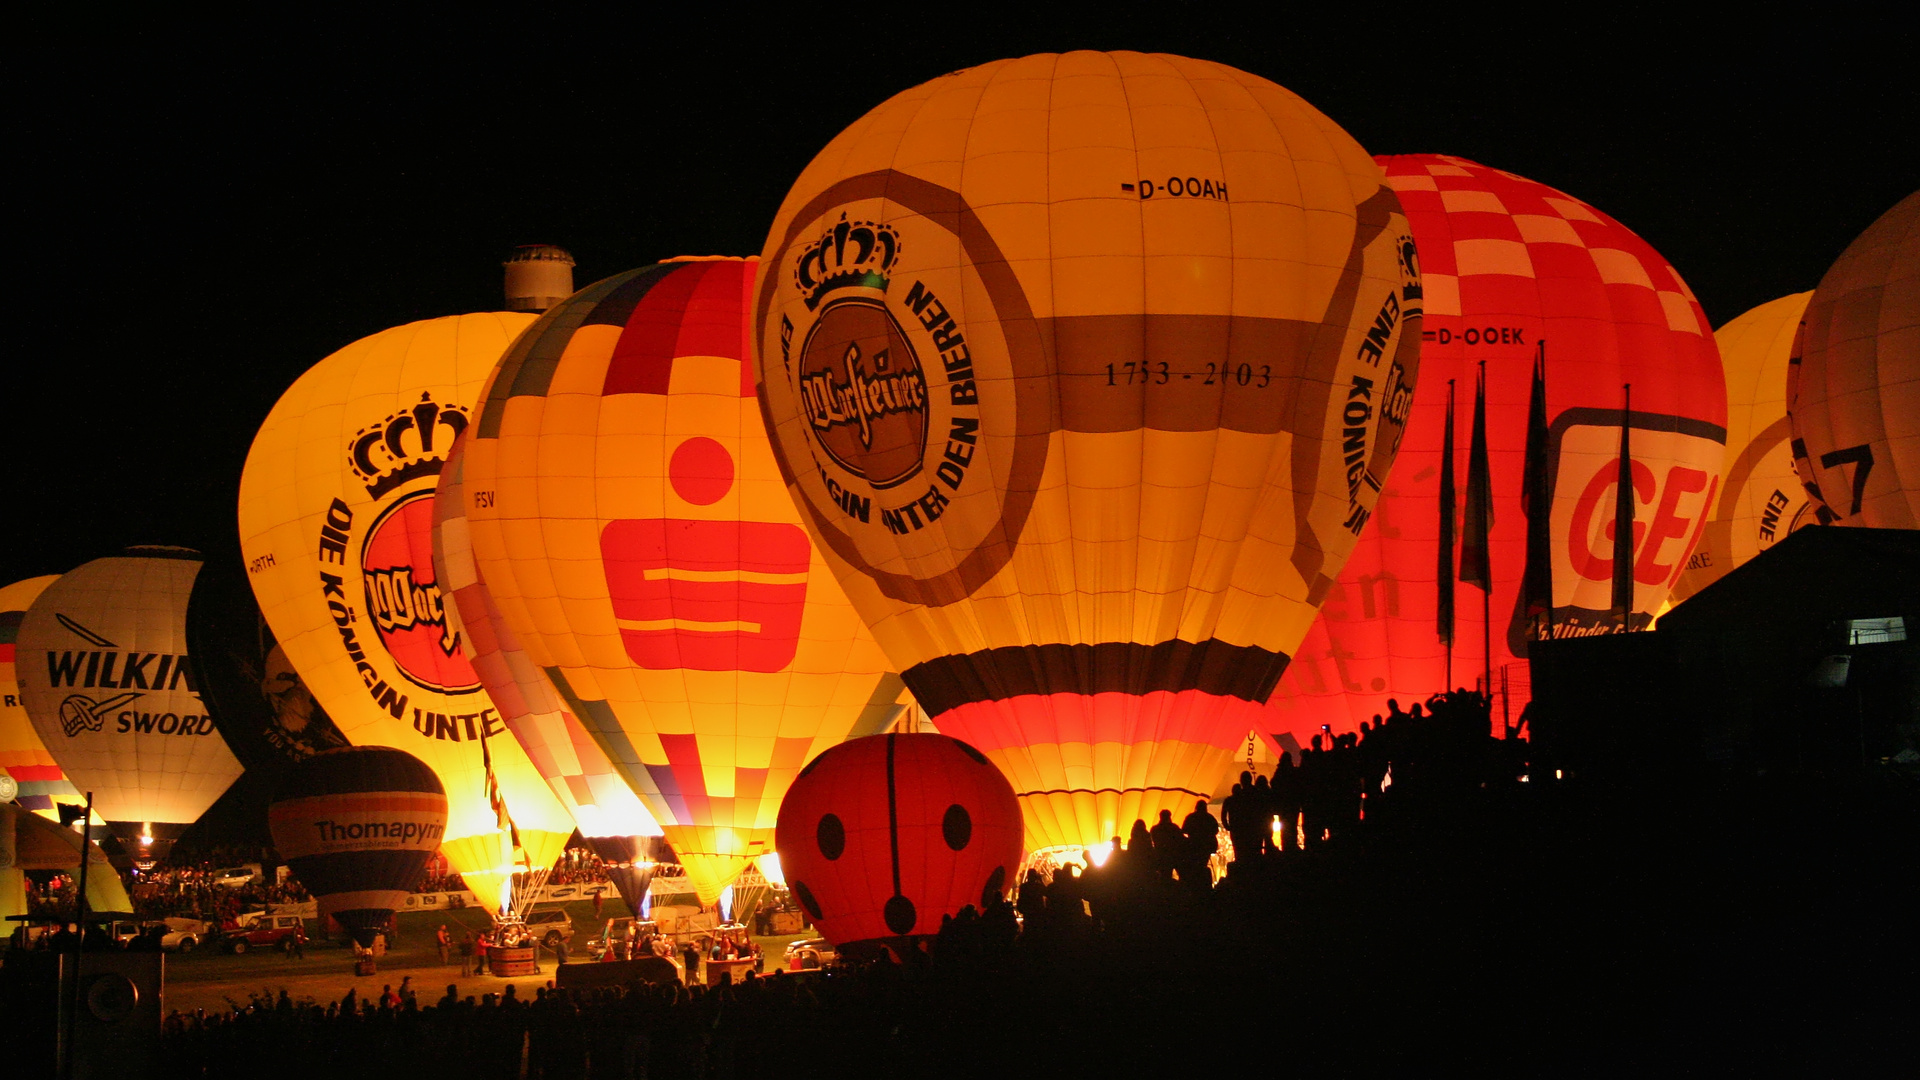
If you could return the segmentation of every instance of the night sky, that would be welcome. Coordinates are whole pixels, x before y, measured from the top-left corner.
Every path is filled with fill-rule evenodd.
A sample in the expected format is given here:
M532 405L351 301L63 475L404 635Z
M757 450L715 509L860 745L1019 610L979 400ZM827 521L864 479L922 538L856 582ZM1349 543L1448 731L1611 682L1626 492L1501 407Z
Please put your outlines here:
M237 559L233 498L251 436L280 393L306 368L349 341L408 320L500 307L500 259L517 243L559 243L578 257L577 285L679 253L755 254L792 177L841 129L893 93L953 70L1003 57L1079 48L1174 52L1235 65L1298 91L1375 153L1458 153L1556 186L1614 215L1658 248L1686 277L1716 325L1781 294L1811 288L1843 246L1920 181L1910 34L1823 5L1771 27L1686 22L1665 11L1604 4L1520 31L1441 8L1367 6L1343 22L1245 21L1233 6L1162 4L1053 16L1025 7L790 5L795 21L778 26L742 6L708 22L661 23L647 13L558 17L535 5L491 25L472 15L413 17L130 22L101 10L11 18L6 60L11 251L6 298L14 329L0 406L6 465L0 582L64 570L132 543L178 543Z

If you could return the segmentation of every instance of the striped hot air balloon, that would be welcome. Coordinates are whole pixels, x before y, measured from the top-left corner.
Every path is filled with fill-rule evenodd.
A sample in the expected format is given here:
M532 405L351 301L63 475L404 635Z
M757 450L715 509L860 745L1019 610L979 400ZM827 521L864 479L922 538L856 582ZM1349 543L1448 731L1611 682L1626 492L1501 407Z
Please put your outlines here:
M57 802L84 807L84 796L69 782L35 730L22 701L15 672L18 629L30 605L59 576L51 575L23 580L0 589L0 776L12 785L10 791L0 791L0 803L11 799L21 807L58 821Z
M448 819L448 801L438 776L425 763L405 752L385 747L363 746L324 751L295 764L269 810L269 826L276 847L306 889L315 896L322 917L333 916L361 945L371 947L375 933L385 928L420 880L427 862L441 844Z
M746 312L755 263L739 259L683 259L635 270L592 285L550 310L516 342L494 374L465 447L466 517L480 577L519 643L659 823L706 905L756 857L771 850L779 799L803 766L822 750L850 736L880 730L896 714L903 687L811 544L778 476L753 391Z

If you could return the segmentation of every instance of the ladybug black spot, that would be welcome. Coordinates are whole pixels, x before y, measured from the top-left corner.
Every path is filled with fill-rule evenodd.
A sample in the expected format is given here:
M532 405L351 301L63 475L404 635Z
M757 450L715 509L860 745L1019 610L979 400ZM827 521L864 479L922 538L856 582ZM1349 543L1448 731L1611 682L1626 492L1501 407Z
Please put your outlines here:
M805 884L797 879L791 882L791 890L813 920L818 921L823 917L819 904Z
M981 907L983 911L991 907L995 901L1002 897L1006 878L1006 869L1004 865L995 867L988 877L981 895Z
M942 834L946 844L951 850L958 851L963 850L970 842L972 826L970 816L964 807L957 803L949 806L944 815L942 825Z
M917 919L917 913L911 900L904 896L896 894L885 903L883 911L884 922L896 934L904 935L912 931Z
M816 829L816 842L821 853L830 861L836 860L843 854L846 844L846 837L843 824L836 815L829 813L822 817Z

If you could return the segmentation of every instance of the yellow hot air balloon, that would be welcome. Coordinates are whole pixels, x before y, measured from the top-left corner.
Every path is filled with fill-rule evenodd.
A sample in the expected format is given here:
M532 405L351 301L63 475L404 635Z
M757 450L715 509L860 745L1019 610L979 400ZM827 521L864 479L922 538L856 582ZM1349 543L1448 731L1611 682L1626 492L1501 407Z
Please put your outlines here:
M1802 350L1789 377L1789 400L1796 468L1812 495L1826 505L1839 525L1920 529L1920 191L1896 204L1853 241L1823 277L1805 312Z
M57 574L26 579L0 589L0 803L10 801L51 820L58 820L57 803L84 806L84 797L67 779L33 727L20 697L16 674L16 638L22 620L35 599L58 578Z
M986 752L1022 795L1030 849L1098 843L1164 808L1180 814L1215 790L1366 521L1405 424L1418 355L1419 276L1406 220L1380 169L1347 133L1287 89L1225 66L1173 56L1078 52L983 64L899 94L849 127L813 160L786 196L764 250L756 297L756 360L776 455L804 517L853 601L938 727Z
M756 857L771 852L780 799L803 765L835 742L881 729L895 714L903 686L809 542L775 467L752 389L747 312L754 261L688 258L637 270L595 283L546 313L513 347L495 374L463 450L467 522L480 578L521 645L658 821L706 905Z
M1786 405L1788 363L1799 325L1812 293L1806 291L1770 301L1736 317L1716 332L1728 393L1727 474L1718 502L1692 557L1672 588L1669 607L1680 603L1799 528L1815 522L1819 507L1810 500L1794 470Z
M443 852L494 915L520 904L561 853L574 825L505 727L445 618L446 599L431 561L432 494L448 448L467 424L484 378L532 315L494 312L412 322L354 342L312 367L280 398L255 438L242 477L238 515L243 553L261 610L293 666L351 743L399 748L432 767L446 789L449 807Z

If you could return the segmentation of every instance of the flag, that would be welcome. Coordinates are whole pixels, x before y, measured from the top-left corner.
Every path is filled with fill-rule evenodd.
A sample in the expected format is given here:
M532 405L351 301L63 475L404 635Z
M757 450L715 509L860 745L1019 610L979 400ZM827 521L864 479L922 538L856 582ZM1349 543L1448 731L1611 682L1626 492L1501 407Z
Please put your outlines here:
M521 842L501 792L492 763L484 723L480 730L486 793L491 807L495 813L499 830L508 836L512 845L510 854L515 855L521 853Z
M1545 379L1545 340L1537 348L1531 387L1522 497L1523 510L1527 518L1526 559L1521 601L1532 638L1551 637L1551 611L1553 600L1551 537L1552 498Z
M1492 581L1489 535L1494 519L1487 434L1485 364L1481 361L1472 426L1459 571L1459 581L1477 585L1490 594Z
M1634 495L1632 481L1632 461L1630 447L1630 383L1623 386L1623 404L1616 490L1611 607L1619 619L1619 629L1623 632L1629 629L1634 597Z
M1437 634L1441 642L1449 647L1454 644L1455 616L1454 547L1456 539L1456 505L1454 443L1454 381L1449 379L1449 386L1439 490L1439 524L1437 538Z

